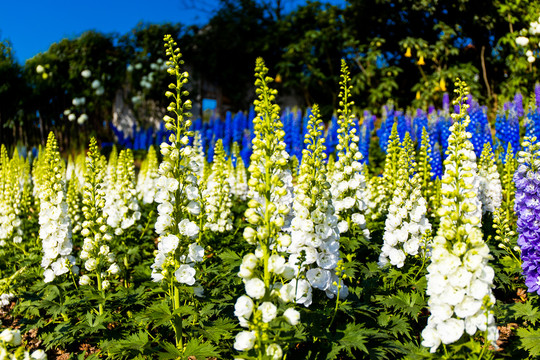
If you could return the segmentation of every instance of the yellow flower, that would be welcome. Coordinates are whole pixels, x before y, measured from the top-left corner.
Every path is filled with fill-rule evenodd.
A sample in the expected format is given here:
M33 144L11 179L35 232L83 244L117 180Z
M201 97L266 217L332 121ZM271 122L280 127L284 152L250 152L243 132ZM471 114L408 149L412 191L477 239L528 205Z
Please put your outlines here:
M406 57L410 57L412 56L411 53L411 48L407 48L406 52L404 56Z
M422 56L420 56L419 60L417 62L418 66L419 64L420 66L425 65L424 57Z
M275 82L277 83L281 83L282 82L282 78L280 74L277 74L275 78Z
M420 100L421 96L420 91L417 91L416 94L416 100Z
M439 83L440 88L443 92L447 91L446 84L444 78L441 78L440 82Z

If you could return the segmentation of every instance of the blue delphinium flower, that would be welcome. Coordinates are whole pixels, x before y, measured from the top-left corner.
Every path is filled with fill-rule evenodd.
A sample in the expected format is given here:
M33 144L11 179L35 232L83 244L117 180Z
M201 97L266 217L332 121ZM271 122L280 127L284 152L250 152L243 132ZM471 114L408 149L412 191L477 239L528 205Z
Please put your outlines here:
M292 130L291 139L291 151L290 155L296 157L300 163L301 162L302 156L302 151L304 146L303 141L303 128L304 128L302 116L302 111L298 110L292 114L292 123L291 132Z
M288 107L282 113L281 117L283 125L283 129L285 132L284 141L286 145L286 150L292 157L293 153L293 139L295 130L294 128L295 124L293 122L293 118L294 116Z
M411 128L411 122L410 117L406 115L401 111L396 111L395 115L397 123L397 128L399 136L400 141L403 141L404 137L407 132L411 133L412 129Z
M364 114L364 118L362 124L358 128L357 135L358 133L359 139L358 146L359 150L363 157L360 161L362 163L368 164L369 162L368 158L371 139L371 134L373 130L374 126L374 117L368 112Z
M487 116L484 108L480 107L476 101L472 101L468 112L470 117L470 122L466 130L472 135L471 141L473 144L476 156L479 158L482 152L485 142L491 140L490 134L488 139L486 136L486 128L489 132L489 126Z
M210 163L212 163L214 158L215 149L215 145L217 141L217 140L216 136L213 136L211 141L209 142L209 146L207 152L207 161Z
M416 114L416 115L413 120L413 131L412 135L415 136L413 140L417 141L417 145L419 149L420 143L422 138L422 134L423 128L428 128L428 118L425 112L421 109L417 109Z
M246 128L246 117L244 113L242 112L237 112L233 119L232 139L232 143L236 142L236 143L240 144L242 140L243 134Z
M252 153L252 147L251 142L252 142L251 138L251 134L247 133L245 133L242 139L242 144L241 148L240 155L245 165L245 166L249 166L250 162L250 158Z
M230 155L231 140L233 135L233 124L232 115L230 111L227 111L226 114L225 121L223 125L223 133L222 142L223 150L224 150L226 154Z
M337 116L333 113L331 120L331 121L328 126L325 139L326 149L325 151L327 155L333 154L338 143L338 135L337 131L339 128Z
M533 105L529 107L525 121L526 129L526 136L531 137L535 136L538 140L540 137L540 109Z
M437 123L438 137L438 141L442 149L442 153L445 154L448 148L448 140L450 133L450 126L452 125L452 121L448 114L439 117Z
M519 152L520 148L520 124L518 114L516 109L511 108L508 115L509 135L509 141L512 145L512 148Z
M395 116L393 107L391 105L387 106L384 106L383 109L382 121L379 130L377 130L377 135L379 138L379 146L386 154L388 141L389 140L393 125L395 121Z

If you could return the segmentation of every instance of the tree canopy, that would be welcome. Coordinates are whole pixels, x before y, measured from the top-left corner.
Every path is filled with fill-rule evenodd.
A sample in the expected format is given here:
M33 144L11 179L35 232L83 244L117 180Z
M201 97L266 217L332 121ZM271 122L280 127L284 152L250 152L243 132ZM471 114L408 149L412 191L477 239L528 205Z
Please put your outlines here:
M213 96L220 96L220 110L246 110L254 97L251 75L256 57L263 57L276 78L280 93L293 96L299 108L321 103L323 116L328 118L337 106L340 61L345 58L350 68L356 107L376 112L390 100L399 107L440 105L444 93L451 91L453 80L458 76L469 83L473 96L495 109L516 92L526 94L532 90L538 74L536 59L539 55L540 27L539 23L540 4L533 0L498 0L492 1L458 0L349 0L344 7L311 0L286 13L281 0L221 0L219 8L206 25L198 27L179 24L138 24L129 34L104 34L93 31L86 32L75 39L64 39L21 65L15 61L8 41L0 42L0 126L12 131L1 131L3 137L13 136L12 142L25 136L42 137L53 126L63 125L63 131L77 131L77 124L87 124L89 132L101 131L101 124L112 119L119 102L141 127L150 126L152 120L165 112L166 102L163 95L166 79L162 41L163 35L169 33L179 42L192 77L191 86L194 102L199 102L207 95L208 83L215 90Z

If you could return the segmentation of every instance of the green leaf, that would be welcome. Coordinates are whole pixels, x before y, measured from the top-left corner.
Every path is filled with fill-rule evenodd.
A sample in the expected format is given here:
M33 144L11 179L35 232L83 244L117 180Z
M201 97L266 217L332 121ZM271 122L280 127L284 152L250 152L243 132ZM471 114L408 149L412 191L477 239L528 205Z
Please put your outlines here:
M115 358L125 358L125 355L129 355L130 359L131 358L143 353L148 344L148 334L142 331L138 333L129 335L124 339L109 342L107 345L103 346L103 349L108 351L110 357Z
M534 325L540 318L540 312L538 312L538 308L534 307L529 301L525 303L516 303L511 306L510 311L514 313L515 318L523 318L527 321Z
M349 323L343 331L343 337L338 340L337 343L334 343L330 352L327 356L327 359L336 359L341 351L346 351L349 355L353 356L352 350L358 349L365 353L369 353L369 352L366 346L369 342L371 334L372 336L374 331L365 328L360 324L355 324Z
M521 347L529 352L532 357L540 356L540 329L532 329L530 330L526 328L517 328L517 335L521 341Z
M190 339L185 347L184 354L185 357L194 357L198 359L204 359L208 357L215 357L219 355L219 351L217 350L215 346L207 342L202 343L197 339Z

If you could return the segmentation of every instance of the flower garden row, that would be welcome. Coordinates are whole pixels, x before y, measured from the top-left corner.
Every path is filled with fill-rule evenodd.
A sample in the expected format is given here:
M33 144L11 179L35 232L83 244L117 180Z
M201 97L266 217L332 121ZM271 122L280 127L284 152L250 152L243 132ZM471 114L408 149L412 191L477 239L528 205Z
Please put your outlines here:
M128 148L103 156L95 139L91 140L88 151L64 162L52 133L37 157L9 156L4 146L0 155L0 273L1 312L0 355L38 359L49 358L230 358L258 359L307 358L463 358L524 357L540 355L537 343L539 260L537 253L540 205L539 150L535 135L540 126L535 100L525 111L520 94L498 114L493 133L484 109L470 98L466 84L457 80L453 114L447 100L441 110L418 111L414 118L388 107L377 132L380 148L371 143L376 119L367 112L360 123L353 113L349 72L342 61L339 114L326 128L315 105L304 118L292 111L281 114L265 63L258 58L255 70L256 99L251 115L237 114L226 121L192 122L183 62L173 39L165 37L168 71L175 79L165 94L171 101L163 125L167 138L159 145L159 155L152 146L141 161Z

